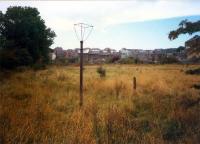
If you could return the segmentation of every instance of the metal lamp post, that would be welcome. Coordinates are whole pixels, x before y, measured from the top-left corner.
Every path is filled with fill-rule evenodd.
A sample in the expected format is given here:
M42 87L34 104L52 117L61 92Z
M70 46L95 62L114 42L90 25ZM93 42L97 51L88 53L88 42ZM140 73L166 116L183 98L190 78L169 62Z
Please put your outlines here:
M93 29L93 27L94 26L83 23L77 23L79 24L74 24L74 30L76 34L77 38L80 42L80 104L79 102L80 106L80 108L83 104L83 42L87 40Z

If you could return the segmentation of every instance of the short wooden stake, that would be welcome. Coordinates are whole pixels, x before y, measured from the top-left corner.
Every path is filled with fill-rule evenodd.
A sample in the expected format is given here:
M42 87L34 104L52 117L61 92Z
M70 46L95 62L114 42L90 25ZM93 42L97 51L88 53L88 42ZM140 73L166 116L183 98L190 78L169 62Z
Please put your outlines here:
M133 77L133 89L136 90L136 77Z

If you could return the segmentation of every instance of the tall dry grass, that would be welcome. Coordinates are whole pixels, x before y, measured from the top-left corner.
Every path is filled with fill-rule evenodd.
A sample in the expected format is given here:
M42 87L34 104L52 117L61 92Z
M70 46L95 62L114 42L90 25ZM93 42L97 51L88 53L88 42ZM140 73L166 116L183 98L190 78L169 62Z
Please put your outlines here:
M86 66L84 70L84 105L81 109L79 106L79 68L74 66L60 67L51 67L46 70L38 71L27 70L23 72L14 72L7 77L4 73L0 76L4 76L0 81L0 143L73 143L90 144L94 143L101 144L106 143L110 144L135 143L148 143L152 144L163 143L192 143L190 144L200 143L200 105L197 101L200 97L200 91L192 88L192 85L200 82L200 76L187 75L183 72L188 69L198 67L196 66L172 65L105 65L106 73L106 77L100 77L96 70L98 66ZM133 90L133 76L137 77L137 90Z

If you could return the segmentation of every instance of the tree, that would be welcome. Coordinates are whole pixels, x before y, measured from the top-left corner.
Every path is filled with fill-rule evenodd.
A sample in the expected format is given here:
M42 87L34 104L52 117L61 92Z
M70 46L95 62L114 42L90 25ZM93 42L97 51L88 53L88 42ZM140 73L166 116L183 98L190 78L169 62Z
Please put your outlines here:
M188 20L184 20L180 22L179 27L177 30L174 30L170 32L168 37L169 37L170 40L174 40L174 39L178 38L179 35L183 34L187 34L191 35L196 32L199 32L200 30L200 21L194 22L189 22Z
M2 32L4 28L3 18L3 14L0 10L0 50L3 48L5 39L2 35Z
M179 27L178 29L174 30L169 33L168 37L170 40L174 40L174 39L178 38L179 35L183 34L187 34L191 35L195 33L195 32L199 32L200 30L200 21L192 22L187 21L189 20L184 20L180 22ZM200 52L200 37L199 39L195 38L199 36L195 36L194 38L186 43L188 48L187 51L187 53L188 55L193 57L194 56L198 56Z
M6 63L6 53L12 53L12 57L16 57L12 59L18 58L13 63L12 61L13 67L24 65L32 65L38 63L42 63L47 64L49 61L49 48L53 43L54 37L56 36L54 32L49 28L47 28L44 21L40 16L39 14L40 14L36 8L26 7L22 7L18 6L20 7L9 7L4 15L1 11L0 14L0 41L4 41L1 45L2 49L0 53L1 53L1 59L4 58L4 67Z

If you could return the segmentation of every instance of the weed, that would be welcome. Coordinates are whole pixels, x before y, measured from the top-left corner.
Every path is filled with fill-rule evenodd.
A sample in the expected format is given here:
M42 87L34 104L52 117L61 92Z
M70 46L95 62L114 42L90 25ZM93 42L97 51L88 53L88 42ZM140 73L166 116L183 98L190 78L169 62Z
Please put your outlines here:
M97 72L100 76L101 77L105 77L106 75L106 70L101 66L97 68Z

